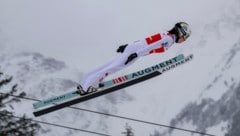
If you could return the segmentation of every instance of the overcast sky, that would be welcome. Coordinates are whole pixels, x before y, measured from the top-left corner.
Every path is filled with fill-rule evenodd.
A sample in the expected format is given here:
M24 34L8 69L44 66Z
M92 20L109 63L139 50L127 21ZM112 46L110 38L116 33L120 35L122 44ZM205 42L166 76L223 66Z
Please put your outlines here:
M196 37L199 36L196 32L208 22L219 16L219 11L223 4L223 0L203 0L199 1L187 0L169 0L165 1L161 0L131 0L133 1L123 0L119 1L107 0L96 1L92 0L43 0L39 1L25 0L0 0L0 33L2 44L15 51L32 51L39 52L47 56L56 58L64 61L68 64L85 71L91 67L101 64L115 55L115 51L118 45L122 44L143 38L157 32L168 31L177 21L185 21L189 23L193 29L193 33ZM86 63L86 57L88 60Z
M141 69L147 64L152 65L158 63L161 59L176 56L178 52L188 55L192 53L196 56L191 64L182 69L186 74L176 71L181 69L176 69L175 72L170 72L163 78L151 80L151 84L138 84L138 88L132 87L129 93L136 94L133 90L142 91L136 98L136 103L128 103L118 109L121 114L129 108L134 109L128 113L134 115L131 117L142 118L142 113L147 120L154 120L156 115L162 123L168 123L170 117L173 117L182 107L184 102L187 103L191 98L181 99L185 97L198 96L197 92L193 92L198 87L207 82L205 76L209 74L210 65L214 65L209 61L205 61L207 57L219 53L214 50L219 45L216 39L205 38L206 48L199 51L196 47L204 34L202 30L208 24L212 24L221 17L227 0L134 0L122 0L118 1L112 0L100 0L102 1L92 0L0 0L0 47L9 51L16 52L28 51L39 52L48 57L53 57L66 63L70 66L78 69L82 72L85 72L104 63L117 54L115 52L118 45L123 44L144 38L157 32L161 32L169 30L177 21L185 21L189 23L192 29L193 33L189 40L180 47L174 48L162 55L150 56L143 59L131 68L135 71ZM163 84L174 80L174 86ZM190 84L184 83L183 76L186 76L186 82L191 81ZM154 108L149 107L148 103L155 105ZM142 108L142 111L149 110L146 114L140 112ZM129 73L129 68L125 70L124 74ZM172 102L169 98L174 98L176 103ZM160 87L168 89L155 90ZM149 91L154 94L145 93L145 90ZM220 59L218 55L215 55L216 60ZM195 72L200 77L195 78ZM198 67L199 63L205 67ZM191 69L191 73L186 71ZM170 79L166 81L166 77ZM181 106L177 104L181 102Z

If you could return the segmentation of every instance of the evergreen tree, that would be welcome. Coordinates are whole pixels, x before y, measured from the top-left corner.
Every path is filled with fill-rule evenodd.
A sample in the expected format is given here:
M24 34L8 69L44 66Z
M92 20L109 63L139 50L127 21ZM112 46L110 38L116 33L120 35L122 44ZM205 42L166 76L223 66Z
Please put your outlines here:
M125 134L127 136L134 136L134 134L131 127L127 124L126 123L126 128L125 126L126 132L122 132L122 134Z
M12 109L13 111L14 107L13 108L12 104L20 102L20 101L19 97L23 97L27 94L23 93L25 92L17 93L17 84L13 86L12 86L10 91L9 92L5 94L0 92L0 136L32 136L36 135L39 130L40 130L40 126L36 123L32 122L31 120L27 119L25 115L21 117L19 117L15 116L13 112L6 109ZM7 85L12 81L12 77L3 77L3 73L1 72L0 71L0 75L1 79L2 77L4 78L0 80L0 89ZM11 95L15 95L18 97L11 97Z
M239 136L240 132L240 120L239 115L240 117L240 111L236 112L238 113L234 113L234 115L232 117L232 121L230 121L228 128L229 126L228 130L228 133L224 135L227 136Z

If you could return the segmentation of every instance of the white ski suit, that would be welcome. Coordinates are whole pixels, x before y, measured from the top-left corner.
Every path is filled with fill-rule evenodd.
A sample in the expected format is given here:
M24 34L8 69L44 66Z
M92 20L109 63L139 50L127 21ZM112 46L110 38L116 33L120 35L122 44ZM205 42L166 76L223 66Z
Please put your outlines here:
M156 34L141 40L136 41L127 45L123 53L114 59L107 63L89 72L84 75L83 76L80 83L83 88L83 90L87 90L89 86L98 87L99 83L103 82L104 78L108 76L110 74L112 74L125 68L134 63L140 57L155 53L162 53L167 50L173 45L175 40L175 36L167 33L158 33ZM129 56L134 53L138 54L137 55L137 58L134 59L127 64L124 63L128 60Z

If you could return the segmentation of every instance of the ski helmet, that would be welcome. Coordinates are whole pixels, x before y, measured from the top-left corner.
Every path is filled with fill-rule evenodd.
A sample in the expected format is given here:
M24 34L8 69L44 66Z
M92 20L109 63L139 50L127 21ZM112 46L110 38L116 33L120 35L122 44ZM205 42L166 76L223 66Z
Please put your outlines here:
M188 24L184 22L180 22L176 24L175 24L174 28L177 33L177 39L181 37L185 40L186 40L191 34L192 33Z

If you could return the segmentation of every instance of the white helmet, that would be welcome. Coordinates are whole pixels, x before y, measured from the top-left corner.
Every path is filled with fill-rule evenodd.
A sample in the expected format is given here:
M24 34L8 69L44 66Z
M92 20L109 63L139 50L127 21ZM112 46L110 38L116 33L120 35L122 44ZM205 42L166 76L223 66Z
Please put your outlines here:
M176 31L178 35L177 36L178 38L183 37L185 41L191 34L192 32L190 29L189 25L187 23L183 22L178 22L180 23L175 24L174 28Z

